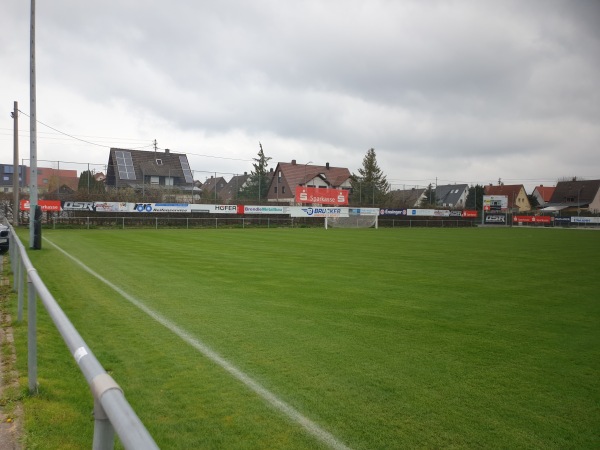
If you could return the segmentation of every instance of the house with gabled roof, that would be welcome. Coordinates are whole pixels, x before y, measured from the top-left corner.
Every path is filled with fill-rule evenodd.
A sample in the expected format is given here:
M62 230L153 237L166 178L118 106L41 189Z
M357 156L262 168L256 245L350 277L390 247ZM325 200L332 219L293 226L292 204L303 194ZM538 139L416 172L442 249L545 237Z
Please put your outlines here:
M218 192L218 196L223 203L235 202L238 198L238 194L245 188L250 177L246 172L242 175L237 175L233 176L227 184Z
M202 194L205 199L211 199L218 200L221 192L227 185L227 181L221 176L217 177L211 175L202 185Z
M562 181L558 182L550 200L542 211L549 212L555 212L563 210L576 212L587 211L595 214L600 213L600 180L580 180L574 179L570 181Z
M411 189L402 189L390 191L390 205L395 208L418 208L425 196L426 188L413 188Z
M453 185L438 185L435 190L436 206L454 209L464 209L469 190L469 186L466 184L455 184Z
M532 194L536 199L538 203L539 207L543 207L550 202L552 196L556 188L554 187L539 185L534 188Z
M147 186L154 187L174 187L184 190L192 190L194 181L186 154L171 153L167 148L164 152L110 148L109 159L105 183L107 187L119 188L130 187L136 189L142 189Z
M345 168L331 166L327 162L325 166L305 164L297 164L297 160L292 160L291 163L279 162L275 169L273 178L271 180L267 197L267 201L272 202L285 202L291 204L295 204L295 191L298 186L314 188L325 188L351 190L351 175L349 169Z
M523 212L531 210L531 205L527 196L525 189L523 185L506 185L503 184L499 185L489 185L484 187L484 195L502 196L506 196L508 201L508 209L514 212Z

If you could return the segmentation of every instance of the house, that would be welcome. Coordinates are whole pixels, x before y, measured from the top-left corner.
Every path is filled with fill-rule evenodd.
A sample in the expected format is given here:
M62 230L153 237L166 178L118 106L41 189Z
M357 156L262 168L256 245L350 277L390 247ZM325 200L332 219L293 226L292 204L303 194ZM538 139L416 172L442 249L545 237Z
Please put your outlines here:
M425 196L426 189L422 188L413 188L411 189L395 190L390 192L390 197L391 199L390 204L395 208L418 208Z
M295 203L295 195L296 187L300 186L314 188L325 188L351 190L351 185L350 180L351 176L350 172L347 168L333 167L328 163L324 166L304 164L297 164L296 160L292 160L291 163L278 162L273 177L270 182L267 198L268 202L285 202L291 205Z
M110 152L106 177L106 186L116 188L130 187L136 189L142 189L149 187L178 188L182 190L192 190L194 180L186 154L171 153L167 148L164 152L134 150L111 148Z
M245 187L250 177L246 172L242 175L237 175L232 177L225 187L218 192L218 196L223 203L228 203L232 201L237 201L239 192Z
M213 199L216 201L219 199L220 193L227 185L226 180L222 177L215 177L211 175L202 185L202 194L205 199Z
M438 185L435 190L436 206L445 208L458 209L464 209L469 191L469 186L466 184L456 184L452 185Z
M13 192L13 179L15 172L14 165L10 164L0 164L0 191L6 193ZM28 169L26 165L19 165L17 170L18 174L18 185L21 189L25 186L27 177L26 173Z
M577 211L578 213L584 210L595 214L600 213L600 180L578 180L574 179L571 181L560 181L555 188L550 200L542 211L549 212L555 212L563 210L572 212Z
M541 185L535 187L532 194L536 199L538 203L539 207L545 206L550 200L555 189L555 187L550 187Z
M484 187L484 195L499 196L506 196L508 201L508 209L514 212L523 212L531 210L531 205L527 196L525 189L523 185L506 185L503 184L499 185L489 185Z

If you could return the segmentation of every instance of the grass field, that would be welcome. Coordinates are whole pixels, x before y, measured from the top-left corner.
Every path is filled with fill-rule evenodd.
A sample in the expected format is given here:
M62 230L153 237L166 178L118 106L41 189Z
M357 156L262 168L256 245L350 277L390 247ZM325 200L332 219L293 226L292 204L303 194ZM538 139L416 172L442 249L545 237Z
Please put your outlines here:
M477 229L328 230L316 229L198 230L44 231L44 237L195 339L212 348L236 368L350 448L363 449L406 448L599 448L600 438L600 233L595 231L517 228ZM29 255L52 293L106 369L123 388L127 398L162 449L223 448L324 448L328 447L209 358L45 241L44 248ZM90 448L93 429L91 394L72 358L40 306L39 329L39 396L25 397L27 448ZM20 373L26 377L26 326L16 325Z

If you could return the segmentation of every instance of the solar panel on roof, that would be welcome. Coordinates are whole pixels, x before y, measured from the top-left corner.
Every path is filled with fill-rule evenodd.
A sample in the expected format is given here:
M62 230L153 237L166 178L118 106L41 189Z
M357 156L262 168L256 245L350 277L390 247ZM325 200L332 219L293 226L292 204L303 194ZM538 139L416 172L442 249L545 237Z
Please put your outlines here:
M117 164L117 169L119 174L119 178L123 180L135 180L136 178L135 172L131 155L131 153L127 151L115 151L116 160Z
M180 155L179 158L182 169L185 179L186 183L193 183L193 178L191 170L187 159L185 155Z

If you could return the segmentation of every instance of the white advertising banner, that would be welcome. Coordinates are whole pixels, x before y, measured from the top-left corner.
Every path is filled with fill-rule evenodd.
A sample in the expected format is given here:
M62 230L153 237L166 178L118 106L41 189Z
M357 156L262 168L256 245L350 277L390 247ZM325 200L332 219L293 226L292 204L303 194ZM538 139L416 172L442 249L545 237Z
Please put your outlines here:
M593 223L595 224L600 223L600 217L586 217L572 216L571 218L571 222L574 223Z
M180 213L189 213L191 210L190 205L186 203L128 203L128 207L132 207L131 211L140 212L145 212L149 213L151 212L160 213L164 212L171 213L175 212Z
M244 214L286 214L289 207L279 206L260 206L244 205Z
M289 207L289 213L291 217L349 217L349 208L345 207Z
M423 209L407 209L407 216L418 216L441 217L450 217L450 210Z
M124 202L95 202L95 208L96 212L126 212L131 210L128 207L128 203Z
M381 209L377 208L350 208L349 211L349 215L354 216L378 216Z

